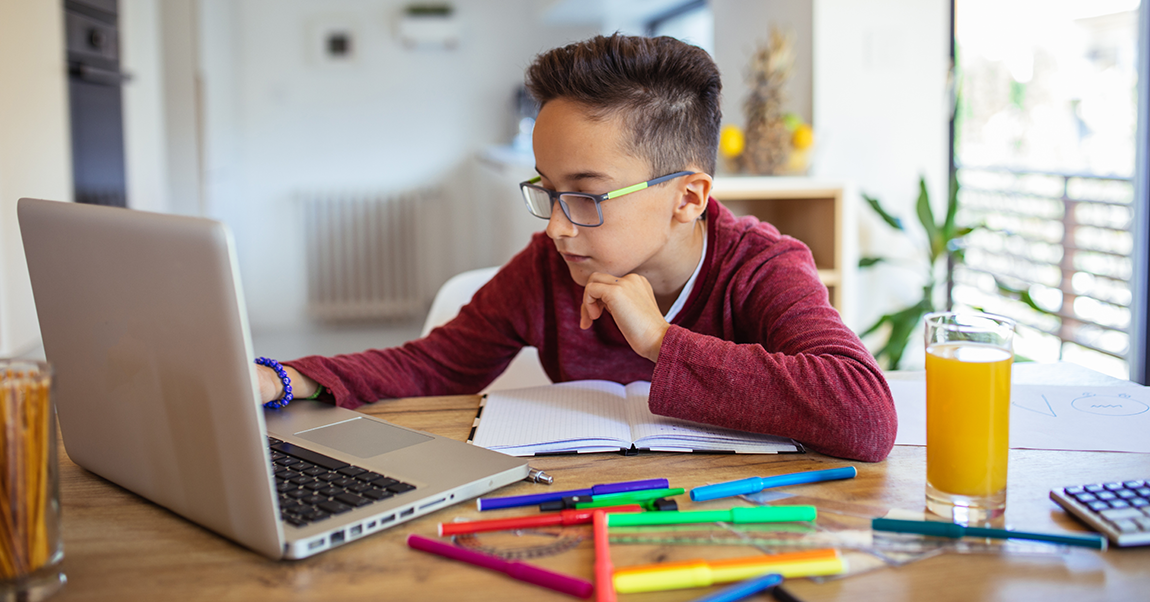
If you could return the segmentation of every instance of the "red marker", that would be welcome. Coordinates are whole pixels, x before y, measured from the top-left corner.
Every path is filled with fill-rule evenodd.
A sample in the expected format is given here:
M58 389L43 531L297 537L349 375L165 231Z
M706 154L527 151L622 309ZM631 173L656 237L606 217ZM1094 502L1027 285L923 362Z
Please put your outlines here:
M448 523L439 523L439 536L447 536L490 531L511 530L536 527L590 524L595 510L603 511L609 513L642 512L642 506L635 504L593 509L567 509L560 512L510 518Z

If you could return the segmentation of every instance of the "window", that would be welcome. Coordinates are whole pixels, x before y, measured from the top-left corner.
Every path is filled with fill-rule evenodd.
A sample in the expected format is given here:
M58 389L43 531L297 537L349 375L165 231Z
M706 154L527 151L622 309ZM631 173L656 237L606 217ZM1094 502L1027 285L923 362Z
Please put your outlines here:
M1020 323L1015 349L1018 356L1042 361L1069 360L1123 379L1129 376L1127 360L1131 347L1127 331L1131 321L1135 153L1139 1L1131 0L1085 2L1038 0L956 0L957 90L954 149L960 187L960 220L966 225L983 226L969 237L964 264L955 268L953 298L956 305L975 307L1015 318Z

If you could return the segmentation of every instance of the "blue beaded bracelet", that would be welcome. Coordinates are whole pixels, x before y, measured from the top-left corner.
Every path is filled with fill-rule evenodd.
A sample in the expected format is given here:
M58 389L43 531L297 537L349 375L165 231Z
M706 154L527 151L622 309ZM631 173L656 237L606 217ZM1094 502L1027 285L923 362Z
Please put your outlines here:
M284 386L284 393L282 398L270 401L264 404L265 407L275 409L283 408L289 404L294 397L292 390L291 381L284 368L278 361L265 357L260 357L255 360L256 364L262 365L270 368L276 372L281 381Z

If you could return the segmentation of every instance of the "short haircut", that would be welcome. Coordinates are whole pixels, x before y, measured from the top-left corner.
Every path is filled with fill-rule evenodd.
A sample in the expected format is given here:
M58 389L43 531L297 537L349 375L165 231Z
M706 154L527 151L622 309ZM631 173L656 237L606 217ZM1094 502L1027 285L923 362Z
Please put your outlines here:
M592 120L620 116L631 134L623 141L628 152L647 161L653 171L652 178L682 170L691 164L714 176L721 119L720 97L721 83L718 68L706 51L673 38L625 36L617 33L608 37L601 36L548 51L538 56L526 72L526 88L541 106L554 99L563 98L584 106Z

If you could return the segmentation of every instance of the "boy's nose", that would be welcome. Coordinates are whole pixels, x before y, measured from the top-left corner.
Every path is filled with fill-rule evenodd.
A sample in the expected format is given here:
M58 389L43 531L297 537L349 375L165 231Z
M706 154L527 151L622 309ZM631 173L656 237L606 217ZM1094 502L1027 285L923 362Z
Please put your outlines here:
M575 236L579 229L568 219L557 203L553 209L546 228L546 233L550 238L555 239Z

